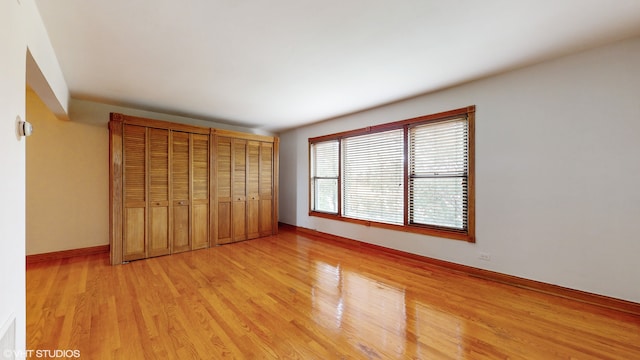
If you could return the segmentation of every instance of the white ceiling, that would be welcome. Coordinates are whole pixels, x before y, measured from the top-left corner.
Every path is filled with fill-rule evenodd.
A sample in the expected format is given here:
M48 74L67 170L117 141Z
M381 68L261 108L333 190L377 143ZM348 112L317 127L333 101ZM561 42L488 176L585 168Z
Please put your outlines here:
M640 0L257 0L36 0L71 93L71 97L259 128L275 132L357 111L443 88L602 44L640 34Z

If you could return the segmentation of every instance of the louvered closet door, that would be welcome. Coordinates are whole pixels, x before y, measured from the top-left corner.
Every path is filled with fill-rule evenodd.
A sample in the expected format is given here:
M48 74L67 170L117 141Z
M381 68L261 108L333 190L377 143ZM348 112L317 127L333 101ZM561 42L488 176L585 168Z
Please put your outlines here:
M192 154L192 245L192 249L197 249L209 247L209 136L200 134L191 134Z
M232 154L232 189L233 193L232 210L232 235L233 241L241 241L247 239L246 215L247 213L246 198L247 168L246 170L247 160L247 140L233 139Z
M217 212L215 228L215 233L216 244L220 245L232 242L232 225L231 214L232 192L231 188L232 180L231 176L232 172L231 152L232 146L232 139L223 137L215 137L216 181L215 180L216 194L215 198L217 203Z
M149 201L149 224L148 228L149 234L149 246L148 253L150 257L170 254L171 250L170 234L169 229L170 210L169 203L169 131L164 129L158 129L148 128L149 145L148 148L149 158L149 189L148 193Z
M126 261L141 259L146 257L146 152L146 139L147 129L144 127L128 125L123 125L123 184L124 201L123 238L123 260Z
M260 175L260 142L254 141L249 141L246 148L247 154L246 196L246 220L247 238L250 239L260 237L259 224L260 194L259 195Z
M190 134L181 132L171 132L171 173L172 179L171 186L172 192L171 201L173 208L172 214L173 226L173 253L191 250L190 221L190 194L189 190L190 178L190 146L189 142Z
M262 142L260 146L260 165L259 188L259 230L260 236L268 236L273 234L273 200L273 192L274 184L273 179L274 171L273 167L274 159L274 150L273 143Z

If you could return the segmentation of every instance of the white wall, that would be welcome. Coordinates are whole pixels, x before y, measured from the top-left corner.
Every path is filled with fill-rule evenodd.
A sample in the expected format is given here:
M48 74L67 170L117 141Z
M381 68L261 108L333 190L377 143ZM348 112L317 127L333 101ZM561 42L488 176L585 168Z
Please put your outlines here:
M59 77L61 73L33 0L0 1L0 80L0 148L0 200L0 274L0 329L5 329L11 321L16 320L16 347L19 359L26 346L25 281L25 139L17 136L16 118L25 119L25 95L27 72L27 56L28 50L39 55L31 58L33 66L39 70L32 77L41 92L57 102L62 109L68 94L65 81ZM40 71L40 66L45 67L44 71Z
M631 40L588 51L387 106L290 131L281 135L281 178L280 221L299 226L426 256L640 303L640 238L640 186L640 37ZM308 138L463 107L476 104L476 202L477 244L363 226L308 216ZM479 251L491 254L491 262L478 260Z
M14 1L0 1L0 7L0 80L0 140L0 200L0 262L0 318L0 329L5 328L12 319L16 318L16 340L18 349L25 349L25 254L24 250L25 228L25 196L25 141L16 135L16 117L25 118L24 103L26 57L26 44L24 34L19 30L22 28L19 4Z
M38 8L33 0L28 0L24 1L20 0L22 7L22 21L24 25L24 30L28 47L27 66L27 82L55 115L61 119L68 119L68 112L70 96L68 88L61 69L47 33L46 29L41 19Z

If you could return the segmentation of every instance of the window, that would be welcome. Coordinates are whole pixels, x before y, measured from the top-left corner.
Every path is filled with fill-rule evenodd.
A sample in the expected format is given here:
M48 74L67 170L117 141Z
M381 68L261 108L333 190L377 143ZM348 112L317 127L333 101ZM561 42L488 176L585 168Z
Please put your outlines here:
M457 118L447 121L424 124L409 128L409 223L414 224L433 225L462 230L467 228L468 160L468 131L466 118Z
M310 147L311 174L310 195L310 215L450 238L470 241L474 241L474 218L473 137L475 106L442 113L309 139Z
M338 175L339 163L338 148L339 142L336 140L316 143L311 146L312 172L311 183L313 211L338 214Z
M403 187L404 171L403 166L404 150L403 129L394 130L359 136L348 137L342 140L343 156L343 191L342 214L350 218L396 224L403 224L404 191Z

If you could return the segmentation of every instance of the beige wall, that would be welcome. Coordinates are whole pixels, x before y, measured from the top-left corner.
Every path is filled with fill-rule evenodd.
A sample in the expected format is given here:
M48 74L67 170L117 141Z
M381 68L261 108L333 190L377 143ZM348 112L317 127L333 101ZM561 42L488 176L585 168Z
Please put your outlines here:
M35 132L26 140L26 251L27 255L109 244L108 233L108 130L106 123L98 125L59 120L32 90L27 90L26 103L27 120L32 123Z
M130 115L187 124L212 127L254 133L255 129L245 128L195 119L82 100L70 99L69 121L60 120L33 90L27 90L26 103L26 118L34 126L34 134L26 140L26 254L29 255L104 245L109 244L108 211L109 207L108 124L110 112L120 112Z

